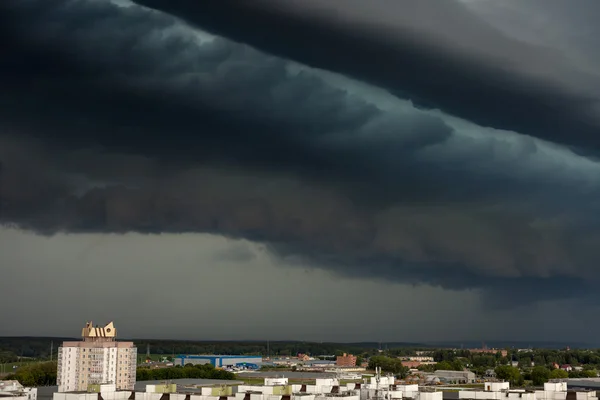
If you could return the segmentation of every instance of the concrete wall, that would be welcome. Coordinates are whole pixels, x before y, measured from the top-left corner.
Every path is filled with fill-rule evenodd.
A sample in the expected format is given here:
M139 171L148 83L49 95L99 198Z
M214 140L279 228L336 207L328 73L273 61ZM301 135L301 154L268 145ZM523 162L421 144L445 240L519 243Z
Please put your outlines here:
M228 386L220 387L222 386L218 386L216 387L202 387L201 390L201 394L204 396L214 396L218 397L223 396L231 396L238 391L238 387L236 386ZM234 390L235 387L235 392Z
M440 390L436 392L420 392L418 395L419 400L442 400L443 398L443 394Z
M510 389L510 385L509 382L485 382L484 385L484 390L486 391L490 391L497 392L502 390L506 390Z
M505 394L499 391L477 391L463 390L458 392L459 399L464 399L487 400L498 400L506 397Z
M264 381L264 385L266 386L283 385L287 385L289 382L288 378L282 377L278 378L265 378Z
M544 391L566 391L567 389L567 383L566 381L563 381L559 382L550 382L544 383Z
M361 400L359 395L358 393L355 395L339 397L334 396L318 395L315 396L315 400Z
M559 391L551 390L549 391L545 390L541 391L541 390L535 392L537 400L566 400L567 392L565 391Z
M77 348L65 348L61 347L59 350L59 364L57 373L58 389L59 392L63 392L79 390L79 376L78 372L80 355L79 354L81 349Z

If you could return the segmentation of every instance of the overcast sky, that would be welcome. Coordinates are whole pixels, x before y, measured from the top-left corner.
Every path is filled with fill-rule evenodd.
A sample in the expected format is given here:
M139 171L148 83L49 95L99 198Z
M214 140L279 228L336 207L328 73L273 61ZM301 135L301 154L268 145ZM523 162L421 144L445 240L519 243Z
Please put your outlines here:
M560 1L420 0L335 0L275 0L200 2L188 0L7 0L0 5L0 45L5 53L0 60L0 269L0 303L5 304L0 335L75 335L88 318L100 323L113 320L124 336L199 339L290 339L334 341L553 340L595 341L594 329L572 331L572 324L596 324L590 317L600 309L596 294L600 274L596 262L600 255L600 160L600 59L590 52L598 42L594 15L600 15L598 2L581 0L580 12L566 10Z

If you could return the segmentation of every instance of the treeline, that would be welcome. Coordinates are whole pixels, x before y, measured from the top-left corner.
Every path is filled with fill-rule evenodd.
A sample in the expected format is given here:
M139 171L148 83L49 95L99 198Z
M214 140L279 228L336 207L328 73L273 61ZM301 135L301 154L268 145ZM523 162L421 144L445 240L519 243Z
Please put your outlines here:
M34 363L19 368L15 373L8 376L4 379L11 380L18 380L24 387L52 386L56 385L57 379L57 362L43 362L41 363Z
M235 380L235 374L224 370L217 369L211 364L197 365L193 366L189 364L183 367L179 366L168 368L151 369L146 367L138 367L136 371L136 377L137 381L163 380L180 379L190 378L197 379Z
M0 363L8 363L20 361L24 359L43 360L50 360L51 344L53 341L54 353L56 357L56 350L63 340L72 340L74 339L62 338L49 338L27 337L0 337Z
M519 366L537 365L550 366L551 364L592 365L600 369L600 350L555 350L535 349L527 351L519 351L515 349L507 349L508 354L504 358L500 352L495 354L483 353L472 353L468 350L437 349L425 346L405 343L390 343L382 345L374 342L354 343L326 343L283 341L262 342L256 341L187 341L134 339L139 355L143 357L149 347L150 353L168 356L180 354L230 354L272 356L294 356L300 353L309 354L313 356L328 355L336 356L345 353L351 353L364 358L381 355L392 357L414 356L419 351L426 351L433 356L436 362L453 362L457 359L466 367L483 370L501 365L508 365L513 361L518 362ZM36 360L50 360L51 342L54 342L54 353L63 340L74 340L67 338L1 337L0 338L0 363L17 362L23 358L30 358Z
M508 381L515 386L522 386L525 381L531 381L534 386L540 386L552 379L559 379L585 377L597 377L597 371L588 367L581 371L574 371L568 372L561 369L552 369L542 366L536 366L531 368L527 368L522 370L516 367L507 365L505 366L499 366L495 369L496 377Z
M262 342L251 341L247 342L204 342L182 341L154 340L136 340L135 342L138 348L138 353L145 354L149 345L150 354L159 354L167 356L181 354L235 354L244 355L275 356L295 356L300 353L316 356L323 355L340 355L344 353L361 354L365 353L376 354L376 345L368 344L316 343L306 342L291 342L279 341L266 343L266 341Z
M491 366L495 363L508 364L515 361L521 366L540 365L551 365L555 363L561 365L565 364L576 365L580 365L591 364L600 366L600 350L559 350L535 349L524 351L520 351L516 349L507 349L507 356L502 356L501 352L491 353L472 353L468 350L437 349L431 353L436 362L447 361L453 361L457 358L463 360L465 364L471 364L475 367L484 366Z
M401 359L397 358L390 357L384 356L374 356L369 359L368 366L369 370L375 370L376 367L380 367L383 372L391 373L400 378L405 378L409 372L409 368L402 365Z
M374 355L378 353L378 343L326 343L283 341L260 341L189 341L133 339L141 357L145 354L149 346L150 353L168 356L180 354L230 354L272 356L294 356L300 353L309 354L314 356L325 355L340 355L344 353ZM58 347L66 340L80 340L75 338L0 337L0 362L15 362L24 357L39 360L50 360L51 343L53 343L55 357ZM402 349L403 343L389 344L389 348ZM412 354L415 350L410 350L406 354ZM129 340L122 337L120 340Z

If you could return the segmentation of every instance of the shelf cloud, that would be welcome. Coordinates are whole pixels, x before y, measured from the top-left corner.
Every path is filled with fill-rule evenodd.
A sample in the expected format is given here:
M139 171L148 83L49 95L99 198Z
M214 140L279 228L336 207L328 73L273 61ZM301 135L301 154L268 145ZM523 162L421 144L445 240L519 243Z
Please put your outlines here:
M346 0L343 10L333 2L310 0L299 1L205 2L178 0L95 1L91 0L6 0L2 3L0 77L1 223L45 235L67 233L210 233L260 242L288 263L319 268L355 278L432 285L454 290L480 289L489 306L501 307L556 298L591 299L600 277L594 261L600 256L599 204L600 164L595 157L600 123L598 76L560 56L560 52L509 37L471 13L465 4L447 1L371 1L367 10L361 1ZM241 250L229 256L239 260L253 255ZM497 300L509 290L510 299Z

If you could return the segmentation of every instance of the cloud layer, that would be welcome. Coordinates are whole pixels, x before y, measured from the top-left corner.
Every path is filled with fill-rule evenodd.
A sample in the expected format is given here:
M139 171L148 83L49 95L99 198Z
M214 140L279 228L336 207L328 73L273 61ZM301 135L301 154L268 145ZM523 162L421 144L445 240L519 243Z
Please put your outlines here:
M342 41L326 57L323 46L343 34L346 20L356 18L357 4L325 33L317 29L330 20L316 16L310 1L304 9L294 2L283 12L306 29L324 35L321 42L303 36L304 54L285 53L278 41L258 41L250 32L256 21L247 16L246 24L212 25L200 15L228 17L217 8L173 9L184 1L168 1L169 11L236 39L214 36L171 15L129 3L86 0L10 0L2 4L4 56L0 60L0 139L2 222L41 233L70 232L205 232L262 242L289 263L324 268L352 277L444 286L451 289L483 289L490 305L507 305L496 300L509 289L512 302L589 296L600 277L594 262L599 254L598 205L600 164L559 145L574 144L593 151L598 130L594 86L585 85L595 79L566 64L539 73L539 58L528 58L510 66L492 86L480 86L494 70L494 57L514 57L528 53L555 55L511 41L485 25L473 22L462 35L479 32L503 53L487 54L481 41L456 50L437 40L443 27L420 33L404 17L386 33L370 29L366 18L364 30L357 29L353 56L361 61L350 63ZM367 44L374 47L387 62L367 58ZM456 24L468 14L448 3ZM251 16L274 10L266 0ZM431 4L425 2L415 15L429 15ZM243 38L273 54L239 43ZM293 30L281 32L280 39L295 38ZM422 99L442 110L422 109ZM382 10L374 6L372 18L380 18ZM296 60L331 70L313 69ZM401 66L409 58L409 71ZM360 81L375 82L379 88Z
M359 0L352 0L341 3L331 0L292 0L281 2L277 0L201 2L190 0L136 0L137 3L172 13L213 32L223 34L273 53L313 66L336 71L385 87L402 96L408 96L421 106L442 109L482 125L511 130L575 146L599 148L597 133L600 128L600 78L595 70L575 64L570 59L548 47L533 44L511 37L480 19L466 6L455 0L378 0L365 3ZM560 9L552 15L561 15Z

